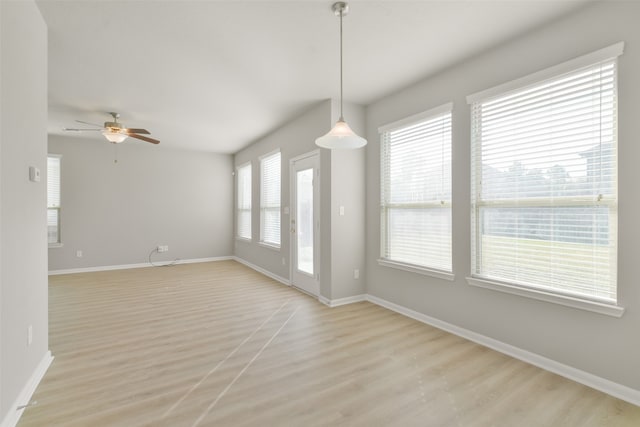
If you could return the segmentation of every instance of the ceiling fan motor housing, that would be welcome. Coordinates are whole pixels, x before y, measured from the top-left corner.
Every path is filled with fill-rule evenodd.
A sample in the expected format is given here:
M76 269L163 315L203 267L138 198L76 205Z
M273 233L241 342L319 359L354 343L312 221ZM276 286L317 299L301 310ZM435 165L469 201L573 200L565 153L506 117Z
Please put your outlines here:
M104 125L104 127L113 131L119 131L121 128L122 130L121 124L116 122L105 122Z

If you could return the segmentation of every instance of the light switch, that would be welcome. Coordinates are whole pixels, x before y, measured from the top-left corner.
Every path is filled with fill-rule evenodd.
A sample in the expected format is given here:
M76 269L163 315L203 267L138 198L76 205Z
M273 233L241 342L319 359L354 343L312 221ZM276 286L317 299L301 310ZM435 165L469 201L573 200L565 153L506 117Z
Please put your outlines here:
M340 216L344 216L345 214L345 210L344 206L340 206L339 209L339 214Z
M29 169L29 177L30 181L35 182L40 182L41 178L40 169L34 166L30 166Z

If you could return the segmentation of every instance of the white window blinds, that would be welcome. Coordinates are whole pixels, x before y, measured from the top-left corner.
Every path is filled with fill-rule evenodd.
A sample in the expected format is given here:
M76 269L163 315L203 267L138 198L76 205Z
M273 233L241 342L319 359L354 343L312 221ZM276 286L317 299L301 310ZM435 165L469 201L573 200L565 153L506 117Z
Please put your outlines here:
M617 226L617 144L616 58L577 68L524 87L472 101L472 276L551 293L612 302L616 302Z
M260 160L261 168L261 188L260 211L261 222L260 237L260 242L279 247L281 239L280 227L281 173L281 154L278 152L264 157Z
M236 219L237 235L239 238L251 239L252 230L251 229L252 188L251 183L251 165L250 163L237 168L237 215Z
M419 267L452 272L451 236L451 103L441 107L381 128L381 256L383 260Z
M60 234L60 218L61 196L61 157L56 155L49 155L47 158L47 214L48 244L57 244L61 243Z

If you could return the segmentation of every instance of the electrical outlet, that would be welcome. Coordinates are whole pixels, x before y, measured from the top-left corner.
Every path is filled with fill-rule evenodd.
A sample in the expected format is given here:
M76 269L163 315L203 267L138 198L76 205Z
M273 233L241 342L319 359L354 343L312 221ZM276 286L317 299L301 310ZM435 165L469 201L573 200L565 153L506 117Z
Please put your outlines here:
M161 253L163 252L167 252L169 249L170 248L166 245L161 245L157 247L157 252Z
M169 250L169 249L168 245L166 245L164 247L163 246L164 252L168 252Z
M359 279L360 276L359 269L355 269L354 272L354 279Z
M78 250L76 251L76 255L78 258L82 258L83 256L83 252L82 250Z
M32 343L33 339L33 328L31 324L28 328L28 334L27 341L29 347Z

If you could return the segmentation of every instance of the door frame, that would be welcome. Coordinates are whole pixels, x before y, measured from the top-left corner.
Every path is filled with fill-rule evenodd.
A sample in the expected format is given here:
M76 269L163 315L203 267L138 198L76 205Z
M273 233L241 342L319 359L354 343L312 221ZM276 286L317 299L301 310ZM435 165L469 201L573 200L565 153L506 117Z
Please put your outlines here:
M319 148L289 159L290 176L289 180L290 190L290 212L288 224L288 232L290 239L290 254L289 258L290 272L290 282L291 286L300 291L306 293L315 298L320 298L320 278L321 252L321 198L320 200L321 190L320 184L321 165L320 161L321 157ZM297 243L293 239L298 237L291 234L292 220L297 213L297 209L293 203L297 202L296 189L296 180L295 163L312 157L316 157L317 170L314 179L314 192L317 196L314 193L314 204L317 203L317 218L315 218L316 226L314 237L314 274L317 284L318 294L316 295L294 285L294 270L297 263L295 250Z

